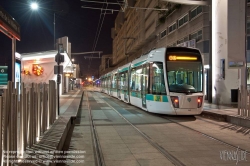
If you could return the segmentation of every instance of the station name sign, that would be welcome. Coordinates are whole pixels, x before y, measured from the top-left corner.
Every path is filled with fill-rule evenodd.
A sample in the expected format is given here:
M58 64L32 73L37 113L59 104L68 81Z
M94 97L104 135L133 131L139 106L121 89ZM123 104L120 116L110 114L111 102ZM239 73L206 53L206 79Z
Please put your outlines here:
M4 31L2 32L4 33L10 37L10 36L16 38L18 40L20 40L20 27L16 20L12 17L0 6L0 31Z

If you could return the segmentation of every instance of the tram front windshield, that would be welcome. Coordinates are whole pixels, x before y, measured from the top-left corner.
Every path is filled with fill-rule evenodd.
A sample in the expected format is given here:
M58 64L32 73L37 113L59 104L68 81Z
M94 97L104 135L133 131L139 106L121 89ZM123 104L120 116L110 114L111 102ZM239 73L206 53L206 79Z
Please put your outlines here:
M203 72L202 63L199 61L167 61L167 70L168 84L169 90L170 92L185 93L191 93L202 92L203 86Z

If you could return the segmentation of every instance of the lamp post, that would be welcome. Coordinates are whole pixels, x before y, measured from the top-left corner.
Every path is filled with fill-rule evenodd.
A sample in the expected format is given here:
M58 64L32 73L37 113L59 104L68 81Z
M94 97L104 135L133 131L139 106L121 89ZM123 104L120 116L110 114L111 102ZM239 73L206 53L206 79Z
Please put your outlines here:
M34 11L39 9L39 6L37 2L32 2L30 5L31 10L33 10ZM54 22L53 20L54 30L53 39L54 47L53 45L54 49L56 49L55 38L55 11L54 13Z

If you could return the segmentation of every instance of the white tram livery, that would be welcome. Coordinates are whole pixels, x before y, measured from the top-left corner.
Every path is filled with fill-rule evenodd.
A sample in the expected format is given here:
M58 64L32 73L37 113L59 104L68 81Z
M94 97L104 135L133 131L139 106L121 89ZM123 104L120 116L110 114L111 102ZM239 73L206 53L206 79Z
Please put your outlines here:
M197 115L202 113L204 101L204 89L203 58L198 49L182 47L169 47L165 48L161 48L155 49L137 59L106 74L101 77L101 91L119 99L125 102L141 108L146 111L154 113L174 115Z

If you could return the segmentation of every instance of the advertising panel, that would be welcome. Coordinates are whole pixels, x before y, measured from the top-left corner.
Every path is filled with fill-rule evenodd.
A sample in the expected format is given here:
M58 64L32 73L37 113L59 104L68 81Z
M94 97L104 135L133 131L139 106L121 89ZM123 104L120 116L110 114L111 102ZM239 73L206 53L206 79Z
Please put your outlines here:
M15 86L16 88L16 83L19 82L19 88L18 86L19 92L20 93L21 88L20 90L21 84L21 64L17 62L15 62Z

